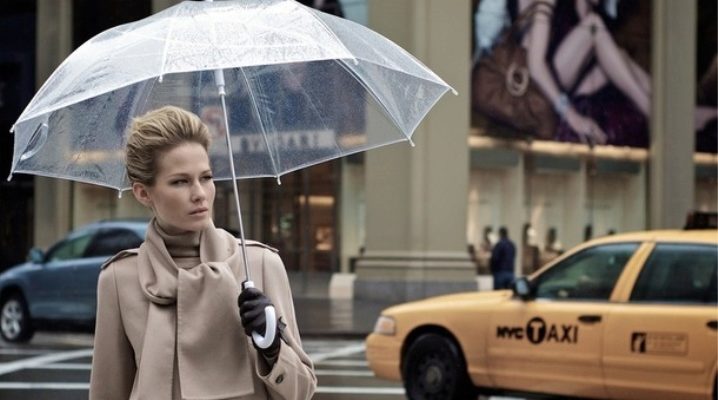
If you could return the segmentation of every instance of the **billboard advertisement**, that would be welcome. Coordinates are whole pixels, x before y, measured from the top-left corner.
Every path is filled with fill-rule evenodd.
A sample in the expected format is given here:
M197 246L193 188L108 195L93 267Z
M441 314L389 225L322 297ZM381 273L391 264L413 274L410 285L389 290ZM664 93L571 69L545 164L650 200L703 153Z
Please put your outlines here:
M651 0L624 1L568 0L475 0L473 5L472 72L472 125L481 134L496 136L647 148L649 144L649 116L651 105L650 54L651 40Z

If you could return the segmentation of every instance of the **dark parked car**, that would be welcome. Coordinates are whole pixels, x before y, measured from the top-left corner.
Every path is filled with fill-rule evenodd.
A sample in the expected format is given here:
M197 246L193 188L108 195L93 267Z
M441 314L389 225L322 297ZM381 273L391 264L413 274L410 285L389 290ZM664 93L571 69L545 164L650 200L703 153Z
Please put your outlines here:
M13 267L0 274L0 333L7 342L25 342L30 340L36 329L93 329L96 306L96 288L101 265L111 256L124 249L139 247L144 239L148 221L128 220L126 221L104 221L91 224L75 230L53 246L45 253L35 247L30 251L27 262Z

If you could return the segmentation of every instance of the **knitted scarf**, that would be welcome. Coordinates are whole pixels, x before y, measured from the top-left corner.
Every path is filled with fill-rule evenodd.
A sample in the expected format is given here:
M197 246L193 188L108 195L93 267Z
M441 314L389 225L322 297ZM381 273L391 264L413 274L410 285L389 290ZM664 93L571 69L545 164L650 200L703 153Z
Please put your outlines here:
M218 399L239 397L254 393L253 378L254 371L250 359L248 338L243 332L236 304L240 289L237 282L242 266L241 256L236 239L225 231L216 228L211 224L194 238L198 241L199 264L188 268L177 266L165 242L166 235L153 219L148 227L146 239L139 249L138 258L139 280L143 293L150 300L143 349L139 365L138 393L152 393L155 400L173 399L173 369L177 368L182 399Z

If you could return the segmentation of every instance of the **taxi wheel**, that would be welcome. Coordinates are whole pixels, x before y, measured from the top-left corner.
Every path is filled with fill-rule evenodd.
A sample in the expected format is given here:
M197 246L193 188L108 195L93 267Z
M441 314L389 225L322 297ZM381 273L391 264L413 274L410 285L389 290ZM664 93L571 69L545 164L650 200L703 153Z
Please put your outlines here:
M403 365L404 384L408 398L412 400L464 400L472 398L476 398L477 394L468 377L464 360L456 344L447 337L433 333L429 333L420 336L409 346Z
M3 299L0 303L0 333L5 341L13 343L23 343L29 341L32 337L34 333L30 319L28 308L24 298L20 293L13 293Z

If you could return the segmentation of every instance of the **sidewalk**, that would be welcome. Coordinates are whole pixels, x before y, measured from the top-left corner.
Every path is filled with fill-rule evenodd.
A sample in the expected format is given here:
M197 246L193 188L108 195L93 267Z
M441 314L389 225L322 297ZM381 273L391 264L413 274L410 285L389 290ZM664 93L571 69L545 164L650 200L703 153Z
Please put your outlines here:
M329 299L329 282L331 274L314 273L306 274L289 272L289 277L293 294L297 321L302 337L311 337L326 336L354 338L364 338L372 331L377 318L382 310L392 305L391 303L378 301L350 299Z

